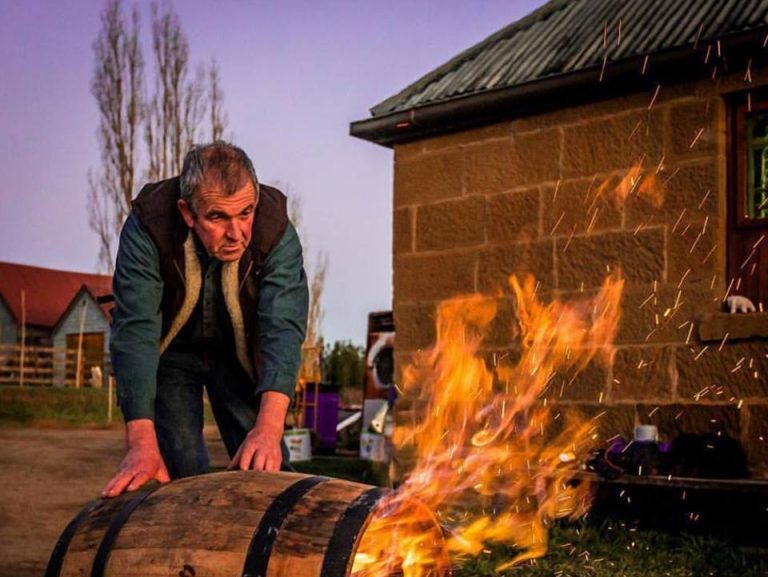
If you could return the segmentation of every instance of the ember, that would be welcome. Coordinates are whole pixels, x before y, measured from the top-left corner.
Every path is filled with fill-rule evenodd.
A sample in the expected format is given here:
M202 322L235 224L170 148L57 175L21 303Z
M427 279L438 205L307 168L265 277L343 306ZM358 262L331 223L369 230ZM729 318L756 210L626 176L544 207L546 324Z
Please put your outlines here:
M477 295L446 301L438 309L436 346L420 354L403 372L404 395L423 405L423 420L399 424L393 440L398 449L416 451L416 465L403 484L382 501L358 548L352 572L355 577L384 577L400 571L406 577L423 577L446 574L448 565L439 537L424 531L434 513L447 532L447 552L455 561L482 553L490 543L513 545L520 553L498 568L502 569L546 553L547 527L554 518L581 516L588 508L588 486L568 482L595 442L596 422L564 411L554 413L549 402L596 358L610 364L612 357L612 343L618 327L620 298L624 282L618 273L611 275L594 298L570 302L553 301L545 305L537 297L535 279L528 277L522 284L513 276L509 284L516 298L521 348L516 364L496 359L491 364L482 357L481 345L497 313L497 300ZM414 499L424 504L423 508L412 507Z

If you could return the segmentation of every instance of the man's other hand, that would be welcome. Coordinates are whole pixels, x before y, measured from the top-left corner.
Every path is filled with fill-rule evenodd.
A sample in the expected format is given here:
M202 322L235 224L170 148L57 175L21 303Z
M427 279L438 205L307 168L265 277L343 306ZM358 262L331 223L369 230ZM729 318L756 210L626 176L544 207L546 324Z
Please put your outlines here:
M135 491L151 480L156 480L162 483L168 483L170 479L167 469L159 451L153 422L148 419L139 419L126 423L126 433L128 449L127 453L119 465L118 471L102 491L102 497L115 497L126 491Z
M248 434L230 463L227 469L279 471L282 461L281 443L283 435L285 418L290 401L286 395L275 391L267 391L262 394L260 408L255 425Z

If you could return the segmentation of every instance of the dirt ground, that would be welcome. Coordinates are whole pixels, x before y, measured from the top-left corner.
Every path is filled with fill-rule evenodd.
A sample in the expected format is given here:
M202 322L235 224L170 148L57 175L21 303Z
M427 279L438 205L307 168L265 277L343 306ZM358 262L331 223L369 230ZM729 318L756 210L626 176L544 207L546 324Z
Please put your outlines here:
M111 430L14 429L0 429L0 577L38 577L44 574L52 549L66 525L88 502L95 498L114 472L124 452L123 429ZM212 466L223 466L226 462L226 455L214 429L205 431L211 453Z

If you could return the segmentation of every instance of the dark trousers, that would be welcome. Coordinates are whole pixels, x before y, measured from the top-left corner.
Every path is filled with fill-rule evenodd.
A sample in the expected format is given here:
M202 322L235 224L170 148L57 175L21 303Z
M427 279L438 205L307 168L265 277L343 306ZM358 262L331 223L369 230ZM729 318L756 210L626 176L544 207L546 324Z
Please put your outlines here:
M254 395L254 384L233 355L225 352L211 353L184 352L169 350L162 355L158 369L155 423L160 450L171 477L175 479L205 473L209 471L209 457L203 436L203 387L207 392L213 414L228 454L232 458L255 423L258 408L258 400ZM281 442L284 468L288 468L288 453L285 443Z

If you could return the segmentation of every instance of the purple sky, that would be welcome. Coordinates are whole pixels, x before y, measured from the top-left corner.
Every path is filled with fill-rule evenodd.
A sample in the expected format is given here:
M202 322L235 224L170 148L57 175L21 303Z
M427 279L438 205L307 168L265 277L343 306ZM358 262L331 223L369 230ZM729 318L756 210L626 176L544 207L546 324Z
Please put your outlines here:
M323 332L327 341L344 340L364 343L368 312L391 308L391 249L392 151L348 136L349 122L369 117L368 109L475 43L543 4L545 0L272 0L187 0L174 3L190 42L192 63L218 61L232 140L249 152L261 181L279 184L302 197L304 230L310 264L320 248L328 253L330 261L325 291ZM88 171L99 169L96 105L89 88L93 65L92 44L99 31L102 0L0 0L0 206L0 260L87 272L96 272L98 242L88 227L85 203ZM140 1L143 34L149 30L149 1ZM149 45L145 43L145 60L150 61Z

